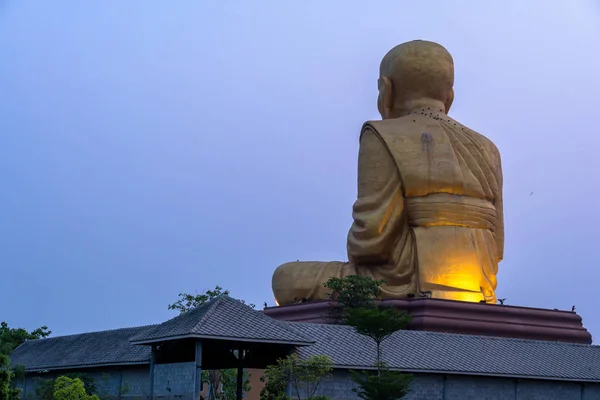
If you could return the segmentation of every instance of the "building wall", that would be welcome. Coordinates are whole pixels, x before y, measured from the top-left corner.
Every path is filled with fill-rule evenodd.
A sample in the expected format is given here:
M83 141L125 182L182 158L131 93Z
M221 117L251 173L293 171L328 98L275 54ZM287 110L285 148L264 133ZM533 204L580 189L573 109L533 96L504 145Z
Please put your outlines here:
M409 400L592 400L600 400L600 384L583 384L568 382L451 375L415 374L410 393L404 399ZM149 365L125 367L121 369L114 368L88 369L79 370L86 373L94 379L101 399L119 399L119 387L121 387L121 400L147 399L149 391ZM156 399L172 399L191 400L194 388L194 363L180 363L178 364L156 364L155 369L155 378L154 391ZM355 387L347 371L337 370L331 378L321 382L317 394L327 396L334 400L357 400L357 395L351 390ZM28 374L24 394L27 399L35 399L34 390L40 379L52 378L61 374ZM262 370L250 370L252 390L245 395L245 400L258 400L262 384L259 379L262 375Z
M36 399L35 390L42 380L53 379L60 375L72 372L84 372L94 380L98 395L103 399L121 399L125 400L146 399L149 392L149 364L140 366L131 366L120 368L88 368L75 371L61 371L53 373L39 374L31 373L27 375L25 386L22 381L19 385L23 390L22 397L32 400ZM194 388L194 377L195 367L193 362L189 363L161 364L155 364L154 394L156 399L179 399L185 400L193 398ZM251 375L251 386L253 390L245 395L246 400L258 400L262 384L260 380L263 371L257 370L247 370ZM208 385L205 385L203 394L206 395L208 391Z
M564 400L600 400L600 384L582 384L569 382L499 378L471 376L422 374L416 374L410 388L410 392L404 399L409 400ZM321 383L317 394L326 396L336 400L355 400L358 396L351 390L355 387L346 371L336 371L331 378Z

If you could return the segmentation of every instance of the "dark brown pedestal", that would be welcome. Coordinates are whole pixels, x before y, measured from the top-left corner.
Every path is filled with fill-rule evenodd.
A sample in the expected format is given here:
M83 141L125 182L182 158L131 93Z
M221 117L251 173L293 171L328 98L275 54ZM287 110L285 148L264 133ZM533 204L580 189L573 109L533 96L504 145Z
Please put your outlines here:
M583 326L581 317L574 312L513 306L474 303L426 298L400 300L386 300L381 303L408 312L413 316L409 329L416 330L517 338L591 344L592 336ZM328 313L331 308L331 303L325 301L266 308L263 312L275 319L300 322L329 323Z

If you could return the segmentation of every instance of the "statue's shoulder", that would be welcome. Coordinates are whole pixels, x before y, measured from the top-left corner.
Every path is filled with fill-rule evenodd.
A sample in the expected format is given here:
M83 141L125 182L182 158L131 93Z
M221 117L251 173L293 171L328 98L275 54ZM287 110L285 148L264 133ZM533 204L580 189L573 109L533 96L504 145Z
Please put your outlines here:
M380 120L368 121L363 124L362 131L362 135L369 134L374 134L384 140L384 141L391 136L395 137L397 139L403 136L408 136L419 130L411 129L416 127L412 119L404 117L399 118Z
M484 135L472 129L462 125L464 129L468 130L472 137L484 146L487 150L489 152L496 157L500 158L500 153L497 147L493 141Z
M399 131L403 128L409 125L409 122L413 120L407 117L401 117L399 118L390 119L382 120L378 120L368 121L363 124L363 131L368 129L374 130L378 132L383 131Z

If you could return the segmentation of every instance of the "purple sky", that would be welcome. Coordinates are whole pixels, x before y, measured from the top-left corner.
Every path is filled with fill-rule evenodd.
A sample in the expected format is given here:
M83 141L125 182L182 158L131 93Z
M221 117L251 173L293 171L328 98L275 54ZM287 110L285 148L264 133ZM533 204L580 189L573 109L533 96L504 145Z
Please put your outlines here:
M47 324L56 335L160 322L175 314L166 308L182 292L204 291L220 284L234 295L260 305L273 303L270 285L272 271L282 262L296 260L346 260L345 242L355 196L358 137L362 122L376 117L376 83L380 59L392 46L411 39L435 40L447 47L454 56L456 68L455 101L451 116L494 140L503 155L506 233L505 259L500 265L498 296L513 305L568 309L575 304L591 334L600 335L599 289L600 161L598 126L600 83L600 8L595 1L534 0L448 2L350 1L160 1L142 0L64 1L0 0L0 179L3 188L0 192L0 320L30 329Z

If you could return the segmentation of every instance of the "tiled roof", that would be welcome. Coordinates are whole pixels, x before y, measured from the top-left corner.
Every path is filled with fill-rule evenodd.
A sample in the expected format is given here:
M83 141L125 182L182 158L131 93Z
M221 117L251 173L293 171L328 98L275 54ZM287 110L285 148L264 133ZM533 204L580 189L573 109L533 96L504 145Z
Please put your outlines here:
M131 339L154 338L173 333L199 332L202 336L225 335L267 340L284 336L288 339L314 341L313 345L299 347L297 351L302 358L314 355L329 355L337 368L368 368L375 363L376 348L371 340L354 332L351 328L346 326L276 321L254 310L238 314L241 304L232 299L220 299L208 304L206 308L190 311L191 318L183 318L186 314L160 325L107 331L28 341L16 349L11 356L14 365L25 365L29 371L74 368L90 366L147 363L150 356L150 347L131 344ZM388 338L382 345L384 360L388 362L391 368L408 372L451 373L470 375L484 375L543 379L600 382L600 346L553 342L417 331L400 331Z
M296 330L288 323L273 319L230 297L224 295L152 328L145 330L131 339L132 343L141 344L150 343L159 341L186 337L205 338L220 338L224 339L270 343L281 343L297 345L306 345L314 343L309 337L304 336Z
M148 363L150 356L150 347L144 346L134 346L129 342L129 338L142 332L152 326L125 328L120 329L63 336L36 340L27 341L13 351L10 357L12 365L25 365L28 371L34 371L86 367L100 365L111 365Z
M387 362L391 368L409 372L429 372L503 376L544 379L600 382L600 346L531 340L418 331L399 331L384 341L382 345L383 361ZM352 328L346 326L304 323L292 323L296 328L316 341L315 345L297 349L300 357L308 357L312 355L329 355L337 367L346 368L363 368L374 365L376 358L376 348L373 341L354 332Z

